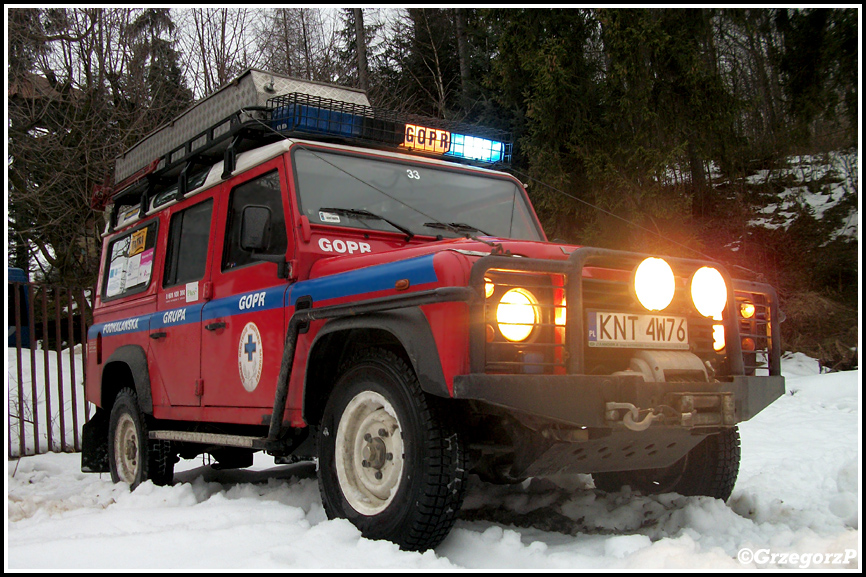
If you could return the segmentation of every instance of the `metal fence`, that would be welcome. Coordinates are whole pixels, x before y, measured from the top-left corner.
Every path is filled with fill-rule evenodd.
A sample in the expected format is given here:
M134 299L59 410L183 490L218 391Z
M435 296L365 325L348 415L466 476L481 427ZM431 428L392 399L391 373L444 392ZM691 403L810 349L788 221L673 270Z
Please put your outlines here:
M83 383L85 378L87 353L87 327L91 319L91 289L73 288L25 282L9 282L7 297L8 325L7 334L8 412L8 458L51 452L75 452L81 450L81 428L92 411L84 399Z

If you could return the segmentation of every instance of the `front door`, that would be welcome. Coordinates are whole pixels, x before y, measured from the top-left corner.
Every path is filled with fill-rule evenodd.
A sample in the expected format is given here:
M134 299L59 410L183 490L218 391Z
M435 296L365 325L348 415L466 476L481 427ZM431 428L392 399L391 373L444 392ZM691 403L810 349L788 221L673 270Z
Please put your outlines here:
M216 407L272 407L285 338L284 300L288 282L278 276L276 263L258 260L249 252L240 247L241 217L246 206L268 207L270 214L270 230L267 249L263 254L283 257L293 254L294 242L286 227L286 215L289 208L283 158L279 157L246 173L230 183L231 189L226 202L220 210L218 230L226 232L214 248L213 299L204 306L202 326L203 364L204 405Z

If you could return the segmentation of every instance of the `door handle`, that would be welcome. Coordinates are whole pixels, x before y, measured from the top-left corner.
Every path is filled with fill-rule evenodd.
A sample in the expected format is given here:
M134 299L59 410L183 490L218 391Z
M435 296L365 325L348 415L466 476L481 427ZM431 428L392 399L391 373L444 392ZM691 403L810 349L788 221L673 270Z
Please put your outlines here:
M167 332L156 332L154 333L149 334L149 338L156 340L167 336Z
M227 323L223 321L219 321L221 322L216 322L205 325L205 329L210 331L214 331L223 328L227 327Z

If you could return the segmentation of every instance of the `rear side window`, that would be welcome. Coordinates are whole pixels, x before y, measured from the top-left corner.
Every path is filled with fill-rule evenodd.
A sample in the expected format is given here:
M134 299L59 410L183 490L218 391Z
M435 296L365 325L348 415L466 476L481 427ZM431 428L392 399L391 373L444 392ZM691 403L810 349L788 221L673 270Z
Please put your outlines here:
M252 262L251 253L240 247L240 232L242 215L244 208L251 205L268 207L271 214L268 248L263 254L274 255L284 255L287 250L287 236L278 171L273 171L252 180L237 187L232 191L229 203L227 232L222 267L223 271L242 266Z
M104 290L103 297L108 298L117 297L144 291L150 285L154 255L154 247L156 242L157 222L153 221L129 232L120 235L109 244L107 255L108 260L105 267Z
M163 286L167 287L202 279L205 273L209 241L213 199L209 199L172 215L170 225Z

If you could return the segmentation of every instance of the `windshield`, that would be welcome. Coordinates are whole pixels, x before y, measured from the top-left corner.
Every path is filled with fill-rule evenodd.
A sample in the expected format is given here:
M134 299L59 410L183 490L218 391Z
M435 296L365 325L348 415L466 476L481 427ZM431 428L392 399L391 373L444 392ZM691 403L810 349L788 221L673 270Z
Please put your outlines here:
M311 223L389 231L396 230L387 221L350 215L349 210L364 210L400 225L415 234L458 238L468 233L480 235L485 232L497 237L530 240L542 240L541 233L521 190L510 180L449 169L444 167L402 163L396 160L378 160L314 150L296 149L293 156L300 207ZM436 223L461 223L460 227L443 228ZM322 210L329 207L347 209L337 214Z

